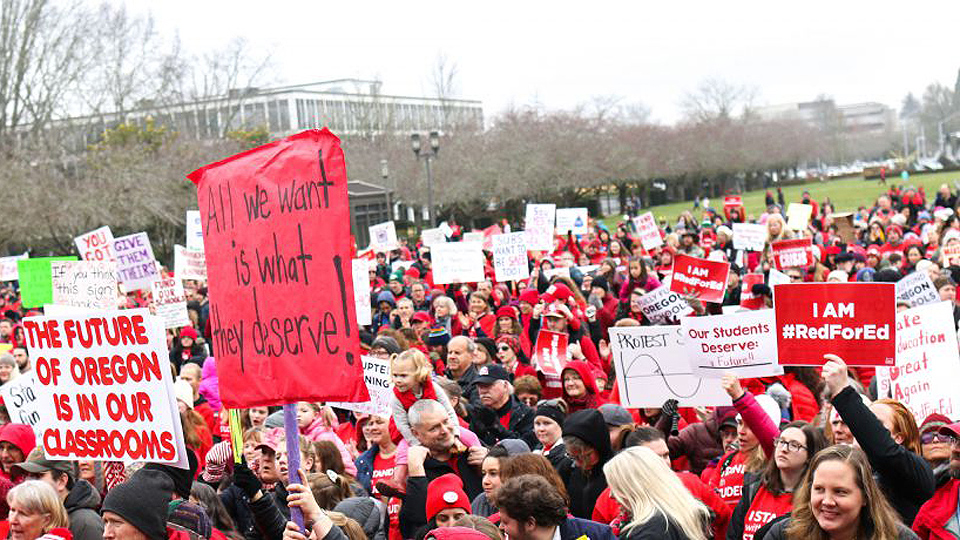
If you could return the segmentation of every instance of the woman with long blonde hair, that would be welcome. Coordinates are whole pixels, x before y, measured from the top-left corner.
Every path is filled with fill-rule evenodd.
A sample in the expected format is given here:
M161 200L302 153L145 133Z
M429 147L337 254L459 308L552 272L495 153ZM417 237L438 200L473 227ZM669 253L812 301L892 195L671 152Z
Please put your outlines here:
M795 495L791 517L774 524L764 538L768 540L838 540L859 539L882 540L906 540L917 538L908 528L899 522L896 512L887 500L874 479L869 461L863 451L852 445L836 445L826 448L815 455L800 489Z
M620 528L620 540L634 540L652 535L667 540L708 540L710 527L710 511L700 502L694 498L662 458L647 447L631 447L620 452L605 465L603 470L612 494L629 516Z

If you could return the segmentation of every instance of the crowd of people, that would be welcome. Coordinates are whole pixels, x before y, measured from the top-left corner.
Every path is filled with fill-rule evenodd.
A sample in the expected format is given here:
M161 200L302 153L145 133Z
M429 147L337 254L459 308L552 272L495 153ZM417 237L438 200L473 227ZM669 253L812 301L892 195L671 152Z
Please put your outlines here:
M371 324L362 329L363 354L388 361L393 384L391 410L372 416L309 401L296 404L301 469L290 472L282 411L272 407L242 409L242 460L235 462L227 413L220 400L205 283L186 282L192 325L168 334L169 356L190 464L189 471L166 465L48 460L29 426L3 417L0 443L0 534L19 540L229 539L234 540L581 539L759 540L960 539L960 418L937 413L916 419L904 404L879 394L874 369L849 367L841 357L827 355L821 367L785 367L783 375L746 379L726 375L721 382L732 405L689 408L672 399L655 408L628 409L620 405L609 328L650 325L639 300L668 278L677 253L729 261L732 267L722 304L686 297L695 316L713 315L741 302L741 277L747 273L770 274L773 241L810 236L815 257L812 266L782 269L792 282L896 281L913 272L926 272L960 321L956 290L960 269L942 256L944 247L960 240L957 195L945 184L930 203L922 189L894 187L853 214L853 238L837 224L830 200L813 201L807 192L800 201L814 207L809 223L799 231L786 228L784 202L768 194L766 212L751 217L737 204L714 210L707 199L673 223L661 223L662 247L644 250L630 220L611 230L592 220L587 235L556 235L552 252L530 252L530 279L497 283L490 252L486 254L485 280L468 284L435 285L429 247L411 239L392 252L370 253ZM0 384L8 383L33 369L19 319L32 313L21 308L15 282L2 286ZM533 351L541 328L568 335L568 357L558 375L544 374ZM742 221L764 225L768 238L762 252L735 250L731 226ZM770 284L756 284L749 291L773 305ZM451 242L466 232L451 221ZM131 306L150 299L131 297Z

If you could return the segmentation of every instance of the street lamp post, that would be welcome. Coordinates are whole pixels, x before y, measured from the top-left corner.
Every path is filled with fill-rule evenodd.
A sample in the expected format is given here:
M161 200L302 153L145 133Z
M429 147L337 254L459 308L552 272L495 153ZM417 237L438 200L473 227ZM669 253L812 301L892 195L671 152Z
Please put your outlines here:
M412 149L417 159L424 159L427 177L427 184L428 210L429 218L428 222L431 229L435 224L435 218L433 202L433 192L432 187L433 181L431 163L438 155L440 143L440 136L438 131L431 131L428 138L430 150L427 151L422 148L421 137L419 133L413 133L411 136L411 143Z

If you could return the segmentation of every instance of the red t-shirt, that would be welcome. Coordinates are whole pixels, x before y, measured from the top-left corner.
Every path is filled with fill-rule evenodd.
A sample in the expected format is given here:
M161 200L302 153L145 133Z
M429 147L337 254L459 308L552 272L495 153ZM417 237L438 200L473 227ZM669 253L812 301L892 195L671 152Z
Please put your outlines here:
M383 457L381 453L377 452L374 458L372 475L371 480L372 495L375 496L379 495L376 489L376 483L380 480L393 478L394 474L396 459L396 453L387 458Z
M715 488L719 496L731 507L735 507L741 498L742 494L743 481L745 466L746 454L739 451L734 451L735 455L729 462L726 467L721 468L720 465L727 461L729 453L723 456L714 472L713 476L710 480L709 484Z
M399 524L399 515L402 504L402 500L395 497L389 499L387 503L387 511L389 523L388 534L389 540L403 540L403 536L400 531Z
M753 540L755 532L778 516L792 512L792 493L783 493L779 495L774 495L761 484L744 519L743 540Z

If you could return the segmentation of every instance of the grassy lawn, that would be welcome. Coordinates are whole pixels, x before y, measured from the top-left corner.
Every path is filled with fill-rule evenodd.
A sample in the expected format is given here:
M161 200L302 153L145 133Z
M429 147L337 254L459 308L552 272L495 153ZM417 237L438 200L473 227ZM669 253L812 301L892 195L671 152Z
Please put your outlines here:
M802 192L806 190L810 192L813 199L819 203L829 198L838 212L851 211L862 205L868 206L872 204L876 197L894 184L901 184L900 178L889 179L887 188L881 185L878 180L866 180L861 177L857 177L823 182L813 181L809 183L787 186L783 188L785 203L800 202ZM939 186L945 182L953 188L954 180L960 180L960 171L921 174L911 174L908 184L916 187L923 186L926 192L928 203L932 201ZM673 225L681 211L693 209L692 200L647 208L643 212L652 211L657 220L664 218ZM755 217L765 210L765 190L761 189L743 193L742 196L748 217ZM722 212L723 197L710 199L710 206ZM611 216L602 220L610 227L614 227L623 217ZM775 187L772 192L776 198Z

